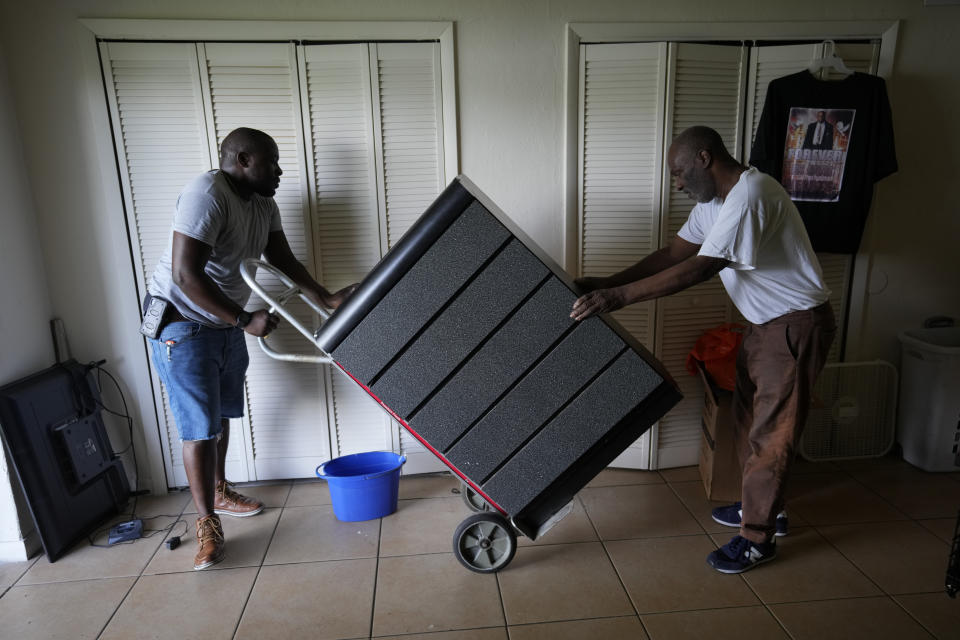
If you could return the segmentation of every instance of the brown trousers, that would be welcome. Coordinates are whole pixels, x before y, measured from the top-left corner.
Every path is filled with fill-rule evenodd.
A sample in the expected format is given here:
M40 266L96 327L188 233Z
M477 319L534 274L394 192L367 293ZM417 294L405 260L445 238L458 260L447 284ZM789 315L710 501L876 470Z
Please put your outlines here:
M831 305L827 302L813 309L789 313L761 325L750 325L738 353L736 387L733 400L733 415L736 433L735 439L742 468L742 518L740 535L754 542L767 542L774 536L776 515L782 510L787 478L809 410L812 388L824 364L837 330Z

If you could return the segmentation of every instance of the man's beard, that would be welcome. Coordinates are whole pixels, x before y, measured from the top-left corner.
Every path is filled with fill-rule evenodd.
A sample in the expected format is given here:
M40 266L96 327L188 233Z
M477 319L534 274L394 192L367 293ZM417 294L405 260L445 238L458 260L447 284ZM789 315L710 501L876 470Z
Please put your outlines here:
M684 191L691 198L700 203L710 202L716 197L716 190L714 185L707 175L700 176L692 172L686 178L684 187Z

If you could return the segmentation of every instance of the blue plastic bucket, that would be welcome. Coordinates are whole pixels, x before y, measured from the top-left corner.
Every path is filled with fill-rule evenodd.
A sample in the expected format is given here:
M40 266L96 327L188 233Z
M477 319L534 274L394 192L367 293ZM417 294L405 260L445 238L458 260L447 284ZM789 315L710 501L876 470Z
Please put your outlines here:
M359 453L336 458L318 466L315 474L328 482L335 517L339 520L349 522L371 520L389 515L397 510L400 469L406 460L405 456L390 452L377 451Z

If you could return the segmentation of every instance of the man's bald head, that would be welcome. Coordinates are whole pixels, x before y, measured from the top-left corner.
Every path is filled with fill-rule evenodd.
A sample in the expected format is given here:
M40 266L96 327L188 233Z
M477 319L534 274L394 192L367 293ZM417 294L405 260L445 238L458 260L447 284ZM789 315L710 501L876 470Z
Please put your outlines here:
M693 126L681 132L674 141L672 147L681 155L695 155L702 151L708 152L713 159L718 160L732 159L729 154L720 135L712 128L704 126Z
M232 187L241 197L248 198L254 193L271 198L276 192L282 172L279 166L279 153L277 145L271 136L259 130L243 127L231 131L221 143L219 163L221 171L230 177Z
M276 143L271 136L262 131L245 127L241 127L230 132L221 143L219 161L222 170L237 163L237 157L239 153L253 153L259 151L268 151L276 147Z
M672 143L667 158L671 174L676 181L677 187L699 202L708 202L718 196L723 198L729 190L731 181L735 183L743 169L727 150L720 135L711 128L703 126L694 126L683 131Z

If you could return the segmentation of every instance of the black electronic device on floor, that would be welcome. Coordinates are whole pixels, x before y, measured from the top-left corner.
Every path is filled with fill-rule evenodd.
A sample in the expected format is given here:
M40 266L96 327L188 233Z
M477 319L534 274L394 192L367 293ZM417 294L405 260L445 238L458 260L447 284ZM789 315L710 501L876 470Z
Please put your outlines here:
M51 563L59 558L72 544L125 507L131 490L121 462L114 454L102 419L99 391L93 381L90 368L71 359L0 388L0 428L46 553Z
M108 535L108 544L111 545L119 543L138 539L142 536L143 528L142 520L138 519L134 519L129 521L123 522L116 525L111 528Z

